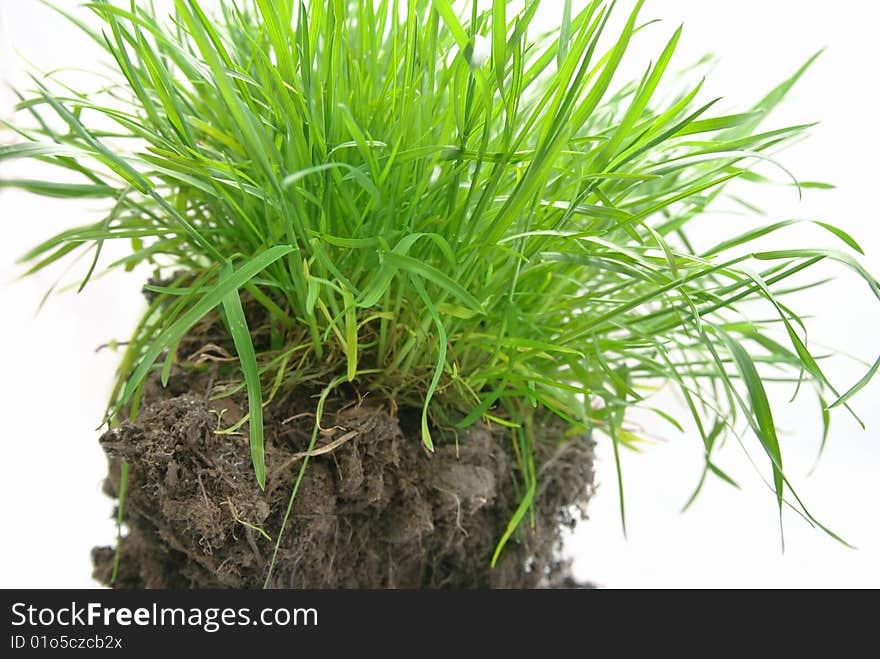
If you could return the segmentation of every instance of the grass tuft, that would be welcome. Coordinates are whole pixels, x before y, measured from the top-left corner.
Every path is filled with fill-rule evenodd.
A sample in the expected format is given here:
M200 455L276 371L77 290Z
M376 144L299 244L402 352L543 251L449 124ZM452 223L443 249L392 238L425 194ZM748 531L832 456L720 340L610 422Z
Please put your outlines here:
M422 409L422 441L430 451L442 430L483 420L508 427L525 495L498 547L499 552L528 511L538 490L531 447L546 439L533 430L553 414L578 431L605 434L617 447L639 440L622 426L628 411L664 382L679 390L702 441L708 475L736 485L714 462L716 449L743 418L769 459L778 508L788 502L814 523L787 480L765 381L781 379L813 385L828 425L828 408L843 406L877 373L879 361L843 394L828 381L808 345L805 321L782 301L805 286L793 278L825 261L836 261L856 274L880 298L880 284L857 262L858 242L830 223L816 223L836 249L810 245L766 252L758 242L793 222L768 220L755 230L727 223L712 246L695 248L687 232L734 180L765 181L753 170L810 127L762 128L769 115L816 57L752 106L730 115L714 114L715 101L700 100L701 83L681 89L668 73L682 31L679 27L641 78L619 86L615 79L630 44L644 27L637 1L618 35L608 34L613 4L594 0L576 12L566 0L560 29L538 36L532 25L541 5L530 0L523 7L498 0L485 7L446 0L372 0L299 3L292 0L237 0L210 12L195 0L176 0L172 16L158 16L147 3L118 4L95 0L68 17L105 50L117 70L117 81L95 93L66 88L55 75L34 79L34 90L18 104L17 141L0 148L0 161L30 157L64 171L65 177L0 182L46 196L106 200L106 214L93 224L69 229L35 247L22 259L33 273L81 253L90 253L80 286L94 276L107 241L130 243L131 252L103 269L128 271L145 264L164 280L126 349L110 413L136 401L147 373L169 368L179 341L204 315L220 307L240 360L239 382L247 388L250 439L256 480L265 486L261 412L265 393L307 382L329 386L345 380L398 406ZM272 347L254 349L240 296L245 293L263 309L272 329ZM762 302L774 317L754 313Z

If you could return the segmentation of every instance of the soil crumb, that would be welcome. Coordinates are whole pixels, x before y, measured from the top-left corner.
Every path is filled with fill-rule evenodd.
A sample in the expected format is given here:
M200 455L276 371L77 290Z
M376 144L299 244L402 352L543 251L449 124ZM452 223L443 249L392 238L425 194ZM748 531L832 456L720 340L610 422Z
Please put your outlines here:
M593 444L584 436L563 439L560 429L548 428L538 457L539 487L532 528L526 519L508 543L494 569L489 566L493 552L521 498L509 434L479 424L444 441L431 456L421 446L417 413L403 409L393 416L384 405L344 392L327 402L317 443L299 488L268 586L275 588L575 588L567 562L559 557L562 530L583 517L593 482ZM118 497L121 460L131 465L124 506L126 534L121 539L118 575L111 585L114 547L93 549L94 577L103 584L118 588L263 588L276 539L313 430L315 404L314 391L290 392L265 409L267 487L261 491L253 475L246 424L233 433L217 434L240 417L247 404L242 398L209 399L210 379L203 373L175 369L166 388L154 378L147 381L138 418L104 434L100 440L111 461L105 491Z

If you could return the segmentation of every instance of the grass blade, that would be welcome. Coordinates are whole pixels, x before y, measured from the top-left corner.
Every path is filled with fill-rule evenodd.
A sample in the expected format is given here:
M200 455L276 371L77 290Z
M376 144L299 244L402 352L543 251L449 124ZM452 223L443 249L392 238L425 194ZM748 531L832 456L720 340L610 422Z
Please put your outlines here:
M266 477L262 404L262 389L255 351L237 288L234 288L222 298L222 304L229 331L235 346L247 389L250 447L255 476L261 489L265 489ZM226 284L232 276L231 266L227 266L220 280L220 285Z

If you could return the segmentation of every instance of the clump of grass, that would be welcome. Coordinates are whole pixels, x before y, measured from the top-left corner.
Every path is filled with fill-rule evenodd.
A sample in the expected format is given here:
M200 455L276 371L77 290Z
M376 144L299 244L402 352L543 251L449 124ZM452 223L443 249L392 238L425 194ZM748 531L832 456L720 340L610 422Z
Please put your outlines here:
M194 0L178 0L168 20L137 2L125 7L97 0L85 4L100 21L100 30L70 15L115 61L119 81L95 94L34 77L35 90L17 108L33 120L9 126L22 139L0 149L0 160L35 157L79 178L1 181L42 195L107 199L108 213L93 224L68 230L33 248L24 258L33 273L76 253L90 253L80 287L96 272L107 240L130 242L130 254L102 268L127 270L148 263L163 280L125 352L110 412L136 405L146 375L155 368L166 379L179 341L207 312L220 308L240 359L240 388L247 388L254 477L265 485L261 407L272 388L319 384L327 389L347 380L396 406L420 408L423 445L433 448L432 428L462 428L481 420L509 428L524 495L498 550L528 512L538 487L532 449L548 414L560 417L576 432L603 433L617 450L634 438L621 427L629 408L645 404L646 393L664 383L678 388L701 439L707 474L730 480L714 461L715 449L743 418L767 456L780 513L786 498L814 525L784 474L782 453L764 383L767 373L814 385L824 410L844 405L879 369L843 392L829 382L807 344L805 323L782 299L811 284L788 280L823 261L835 261L854 271L879 298L880 284L852 257L858 243L832 224L816 223L836 248L806 246L770 251L759 249L759 239L792 223L780 220L745 232L728 223L715 246L696 250L687 231L733 179L763 180L752 169L805 130L805 125L764 130L761 125L812 61L743 113L720 115L700 96L701 86L664 88L680 28L641 79L619 86L612 82L628 47L643 27L638 1L618 35L606 34L613 4L594 0L574 14L567 0L560 29L538 37L530 27L541 5L531 0L517 10L498 0L487 9L448 0L295 2L291 0L238 0L210 14ZM262 307L272 326L271 348L255 351L240 297L245 292ZM755 299L771 305L773 320L748 315ZM656 412L676 426L671 410Z

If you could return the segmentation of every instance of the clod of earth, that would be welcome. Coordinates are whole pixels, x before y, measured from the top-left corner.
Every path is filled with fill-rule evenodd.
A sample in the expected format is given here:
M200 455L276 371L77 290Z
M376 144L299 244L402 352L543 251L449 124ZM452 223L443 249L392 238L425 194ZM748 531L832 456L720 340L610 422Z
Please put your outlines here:
M422 449L417 411L402 410L393 417L385 407L347 393L327 402L319 446L314 450L293 507L269 586L282 588L559 587L573 585L567 562L559 557L561 530L583 515L593 482L592 441L580 435L555 443L541 443L542 492L535 505L534 527L525 522L494 568L489 566L493 551L520 499L513 460L506 447L510 436L481 424L462 433L458 442L441 445L431 457ZM246 428L240 434L217 434L218 412L244 402L228 398L212 402L207 395L210 381L205 373L176 370L164 390L155 377L149 381L138 418L104 434L101 441L111 460L105 490L118 496L121 459L130 463L125 509L128 533L121 539L118 576L111 585L115 548L102 546L93 550L94 575L100 582L120 588L261 588L279 529L314 424L314 392L294 391L265 410L268 485L263 492L253 478ZM545 434L559 434L559 426L545 428Z

